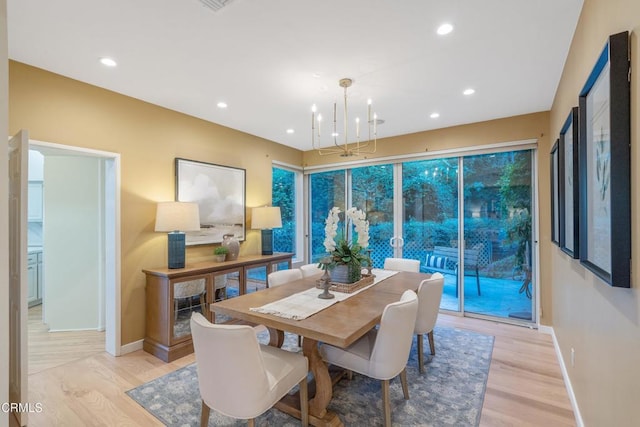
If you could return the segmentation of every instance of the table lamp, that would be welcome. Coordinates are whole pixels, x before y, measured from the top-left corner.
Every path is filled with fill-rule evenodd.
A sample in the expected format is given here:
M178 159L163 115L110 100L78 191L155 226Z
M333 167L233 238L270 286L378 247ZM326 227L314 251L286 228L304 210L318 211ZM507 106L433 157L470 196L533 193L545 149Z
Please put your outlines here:
M185 231L200 231L199 207L197 203L177 202L159 202L157 205L155 231L160 232L168 232L168 269L185 268Z
M264 207L252 208L252 229L261 229L261 237L262 255L273 255L273 228L281 228L282 226L280 207L272 207L266 206Z

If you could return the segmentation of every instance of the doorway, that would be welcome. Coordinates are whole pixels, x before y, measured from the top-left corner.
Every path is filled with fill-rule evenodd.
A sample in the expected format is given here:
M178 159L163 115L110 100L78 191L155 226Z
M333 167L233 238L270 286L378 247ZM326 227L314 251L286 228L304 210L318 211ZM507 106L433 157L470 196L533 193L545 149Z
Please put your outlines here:
M44 161L44 171L41 182L43 207L41 222L42 273L41 306L43 321L54 331L63 331L77 333L81 331L104 331L103 350L115 356L120 355L120 297L119 180L120 159L118 154L38 141L29 140L29 148L42 154Z

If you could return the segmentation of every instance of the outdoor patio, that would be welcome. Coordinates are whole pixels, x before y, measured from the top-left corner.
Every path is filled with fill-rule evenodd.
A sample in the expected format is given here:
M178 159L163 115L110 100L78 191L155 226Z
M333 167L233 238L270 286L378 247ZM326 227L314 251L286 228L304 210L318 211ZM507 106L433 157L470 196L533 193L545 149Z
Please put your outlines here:
M466 312L499 317L514 317L523 320L531 320L530 315L532 311L532 300L528 298L524 292L519 292L522 286L522 280L500 279L480 276L481 296L478 296L475 276L466 276L465 281L464 303ZM445 275L445 285L441 305L442 309L457 311L459 302L455 290L455 277L451 275Z

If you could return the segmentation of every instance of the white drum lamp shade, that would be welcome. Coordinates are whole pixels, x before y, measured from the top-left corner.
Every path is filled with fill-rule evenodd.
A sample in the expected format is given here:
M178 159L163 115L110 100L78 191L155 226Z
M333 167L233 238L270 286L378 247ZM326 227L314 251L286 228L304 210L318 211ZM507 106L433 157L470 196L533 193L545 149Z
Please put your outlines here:
M252 229L261 229L261 237L262 255L269 255L273 254L273 228L282 228L281 212L279 207L272 207L267 206L263 207L252 208Z
M157 204L155 231L160 232L168 232L168 267L171 269L185 267L185 231L196 231L200 230L199 208L197 203L177 202L161 202Z

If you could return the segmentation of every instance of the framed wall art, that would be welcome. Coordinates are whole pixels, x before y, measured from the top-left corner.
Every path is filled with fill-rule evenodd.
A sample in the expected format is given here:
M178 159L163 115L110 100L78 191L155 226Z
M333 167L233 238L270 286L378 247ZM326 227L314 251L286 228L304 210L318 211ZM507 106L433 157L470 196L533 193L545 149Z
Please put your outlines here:
M222 242L224 234L232 234L240 241L245 240L245 209L246 171L243 169L184 159L176 158L175 163L176 185L176 200L186 202L198 202L201 227L200 231L186 232L186 245L196 245Z
M574 107L569 114L560 132L559 145L558 151L559 155L559 213L560 229L559 244L562 250L573 258L579 258L579 216L578 203L579 199L578 176L579 167L578 160L578 107Z
M558 147L559 143L557 139L552 148L550 155L550 159L551 163L550 167L551 175L550 179L551 185L551 223L552 227L551 232L551 241L557 245L559 245L560 228L560 222L559 209L560 205L559 194L559 158Z
M624 32L610 36L579 96L579 125L580 213L579 217L580 237L580 263L610 285L617 287L630 287L631 277L631 246L630 133L629 33Z

